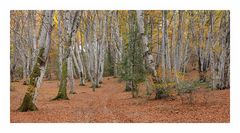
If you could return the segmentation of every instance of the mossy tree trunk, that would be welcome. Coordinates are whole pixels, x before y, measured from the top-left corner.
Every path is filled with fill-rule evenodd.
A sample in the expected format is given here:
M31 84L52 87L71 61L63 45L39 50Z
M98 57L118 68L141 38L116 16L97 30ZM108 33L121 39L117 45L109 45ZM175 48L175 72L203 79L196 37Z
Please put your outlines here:
M30 85L24 97L23 101L21 105L18 109L18 111L22 112L33 111L37 111L38 109L36 106L33 102L33 95L35 92L35 87L34 87Z
M64 18L65 23L65 29L67 32L66 37L65 35L66 41L66 42L64 46L64 56L62 59L62 65L61 72L60 84L57 96L52 100L61 100L59 99L65 100L69 100L68 96L67 95L67 85L68 69L67 60L71 55L71 50L72 42L75 41L74 37L75 39L76 32L78 28L80 20L80 16L79 11L66 11L63 18Z
M57 95L53 100L63 99L65 100L69 100L68 96L67 95L67 88L66 90L67 84L67 58L63 58L62 71L62 76L60 82L59 90Z
M35 111L38 110L34 102L33 101L33 100L36 90L38 78L39 78L41 73L40 70L40 66L43 65L45 66L45 62L41 59L43 59L44 48L41 48L39 52L37 61L34 66L33 71L30 76L30 81L29 86L25 95L23 101L21 105L18 109L18 111L23 112L31 111Z
M36 106L36 100L38 93L38 89L39 89L43 78L45 73L47 62L48 59L47 59L51 42L52 24L52 19L53 11L49 10L45 11L44 10L44 15L43 19L42 24L45 24L45 27L41 26L40 32L40 36L38 40L39 48L39 52L38 50L36 62L34 62L33 70L30 75L29 85L26 93L24 97L23 101L21 105L18 109L18 111L23 112L31 111L35 111L39 109Z

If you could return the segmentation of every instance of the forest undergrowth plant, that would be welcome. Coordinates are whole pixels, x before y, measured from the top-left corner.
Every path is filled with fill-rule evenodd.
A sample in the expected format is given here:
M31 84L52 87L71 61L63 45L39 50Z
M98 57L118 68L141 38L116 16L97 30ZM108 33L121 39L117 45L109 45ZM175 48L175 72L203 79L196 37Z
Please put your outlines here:
M176 83L174 82L165 82L161 80L160 82L154 84L153 87L155 90L155 95L156 93L155 98L156 99L161 99L166 98L170 96L174 87Z
M177 86L177 92L181 99L182 104L184 104L185 100L187 104L193 104L194 102L194 94L193 94L196 90L197 89L198 81L181 81Z

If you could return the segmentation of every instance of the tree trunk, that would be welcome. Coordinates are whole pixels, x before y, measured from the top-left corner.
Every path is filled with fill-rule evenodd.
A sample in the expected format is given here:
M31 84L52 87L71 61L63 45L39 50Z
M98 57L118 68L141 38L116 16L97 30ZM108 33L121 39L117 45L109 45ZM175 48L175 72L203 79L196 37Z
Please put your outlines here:
M178 57L177 54L176 50L177 52L177 47L175 41L176 37L175 36L176 29L175 31L176 28L175 27L177 24L177 16L176 11L173 11L173 15L172 30L172 43L171 41L172 45L171 47L172 49L172 53L173 63L174 75L174 79L177 84L179 83L178 76L177 77L178 71L177 66L178 60L177 62L178 58L177 60Z
M63 100L67 100L69 99L67 95L67 88L66 90L67 84L68 70L67 63L68 65L67 60L71 54L71 49L72 43L75 39L76 32L78 28L80 20L79 13L79 11L66 11L65 16L65 28L67 32L66 37L65 35L66 40L64 50L64 56L62 60L62 76L60 82L59 90L57 96L52 100L57 100L61 99Z
M58 49L58 80L61 80L62 74L62 65L63 51L63 45L62 40L63 42L62 37L62 30L61 21L62 11L59 11L58 18L58 46L59 44Z
M138 10L136 11L137 13L137 21L139 32L140 34L142 39L144 52L145 60L148 70L150 70L151 73L154 78L155 76L156 78L157 74L155 67L155 63L153 59L153 57L148 47L148 42L146 34L145 36L144 27L144 12L142 10Z
M176 49L175 53L176 51L175 59L176 57L176 66L177 72L180 72L181 63L182 55L181 57L182 48L181 50L182 46L182 35L183 37L182 29L183 25L182 27L183 23L183 11L179 11L179 16L178 31L178 36Z
M164 11L162 11L162 15L163 13L162 18L162 47L161 51L162 49L161 54L162 52L161 56L162 64L161 62L162 66L162 81L165 82L166 80L166 66L165 64L166 60L165 62L166 57L165 59L166 55L166 50L165 49L166 45L165 42L166 44L165 39L166 39L165 35L166 37L165 32L165 27L166 29L165 24L165 18L166 20Z
M37 60L35 64L32 72L30 76L30 81L29 86L25 95L22 103L18 110L22 112L31 111L36 111L37 109L35 102L36 104L37 91L40 87L45 70L44 68L46 68L48 54L49 52L47 47L49 47L51 43L50 39L52 28L51 26L53 11L45 11L45 14L43 19L43 23L47 24L45 28L41 28L41 33L40 36L48 36L47 39L45 38L40 37L39 40L39 45L40 49L39 51ZM43 30L46 32L42 32Z
M201 25L200 30L200 38L197 50L198 56L199 76L199 81L204 82L206 82L206 74L208 66L207 64L208 60L208 57L206 53L208 53L207 45L209 45L205 43L205 35L204 37L205 29L205 22L206 24L205 12L203 12L200 17L200 21Z
M76 94L74 87L74 83L73 70L74 69L73 65L72 56L69 56L68 59L68 77L70 84L70 92L68 93L72 94Z
M67 71L67 58L63 58L62 71L62 76L60 82L59 90L57 95L53 100L63 99L64 100L69 100L68 96L67 95L67 88L66 90L67 82L67 76L68 78Z
M69 48L71 49L71 58L72 58L76 68L79 76L80 78L80 85L83 85L82 80L83 80L81 76L82 74L82 72L80 68L79 64L77 60L74 52L73 47ZM74 45L73 44L73 46L74 46ZM75 48L76 50L76 47Z
M80 78L80 86L84 86L85 84L84 78L84 74L82 60L81 60L79 47L76 42L75 46L77 59L79 65L80 71L80 76L79 74Z

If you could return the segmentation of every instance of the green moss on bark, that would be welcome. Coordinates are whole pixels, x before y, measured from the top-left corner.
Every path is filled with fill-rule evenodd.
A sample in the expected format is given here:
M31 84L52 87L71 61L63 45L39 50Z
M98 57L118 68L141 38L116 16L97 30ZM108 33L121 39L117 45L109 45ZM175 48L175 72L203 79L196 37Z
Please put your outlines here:
M67 97L67 93L66 90L67 92L66 86L67 88L67 63L66 59L63 60L62 71L62 77L60 81L60 83L59 90L57 96L52 100L58 100L62 99L65 100L69 100L68 95Z
M33 102L33 97L35 93L35 90L37 82L37 78L41 77L40 76L40 66L45 64L43 63L45 63L43 59L44 48L41 48L38 54L37 62L35 64L32 72L30 76L29 86L25 95L23 101L21 105L18 109L18 111L23 112L31 111L35 111L38 110L36 106Z
M33 100L33 95L32 95L34 92L35 91L33 86L30 86L27 91L27 92L24 97L23 101L21 105L18 109L18 111L22 112L33 111L37 111L38 109L35 104L34 104L32 100Z

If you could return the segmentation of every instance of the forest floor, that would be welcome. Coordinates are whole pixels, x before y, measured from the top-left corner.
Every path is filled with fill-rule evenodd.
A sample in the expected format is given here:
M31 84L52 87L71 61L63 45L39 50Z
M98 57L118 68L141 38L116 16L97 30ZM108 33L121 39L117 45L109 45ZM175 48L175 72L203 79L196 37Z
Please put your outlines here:
M77 94L68 94L69 100L64 100L50 101L57 95L58 87L58 81L44 81L41 88L40 87L37 103L38 111L32 112L20 112L16 111L20 105L24 96L27 86L22 84L22 82L13 82L12 85L15 89L11 91L10 106L10 121L13 123L20 123L24 122L31 123L39 122L37 123L64 122L77 122L81 123L90 122L107 122L120 123L125 122L129 123L136 122L162 122L166 123L173 122L175 123L182 122L186 123L191 122L195 122L199 123L204 122L230 122L230 89L224 90L203 91L206 89L200 88L193 94L194 100L193 104L182 103L180 96L175 96L171 98L156 100L154 98L147 98L144 94L145 92L141 89L139 98L132 98L131 92L124 92L125 85L124 82L119 82L117 78L109 77L105 77L101 88L97 88L94 93L90 87L90 82L86 83L86 86L78 86L79 81L75 79L75 88Z

